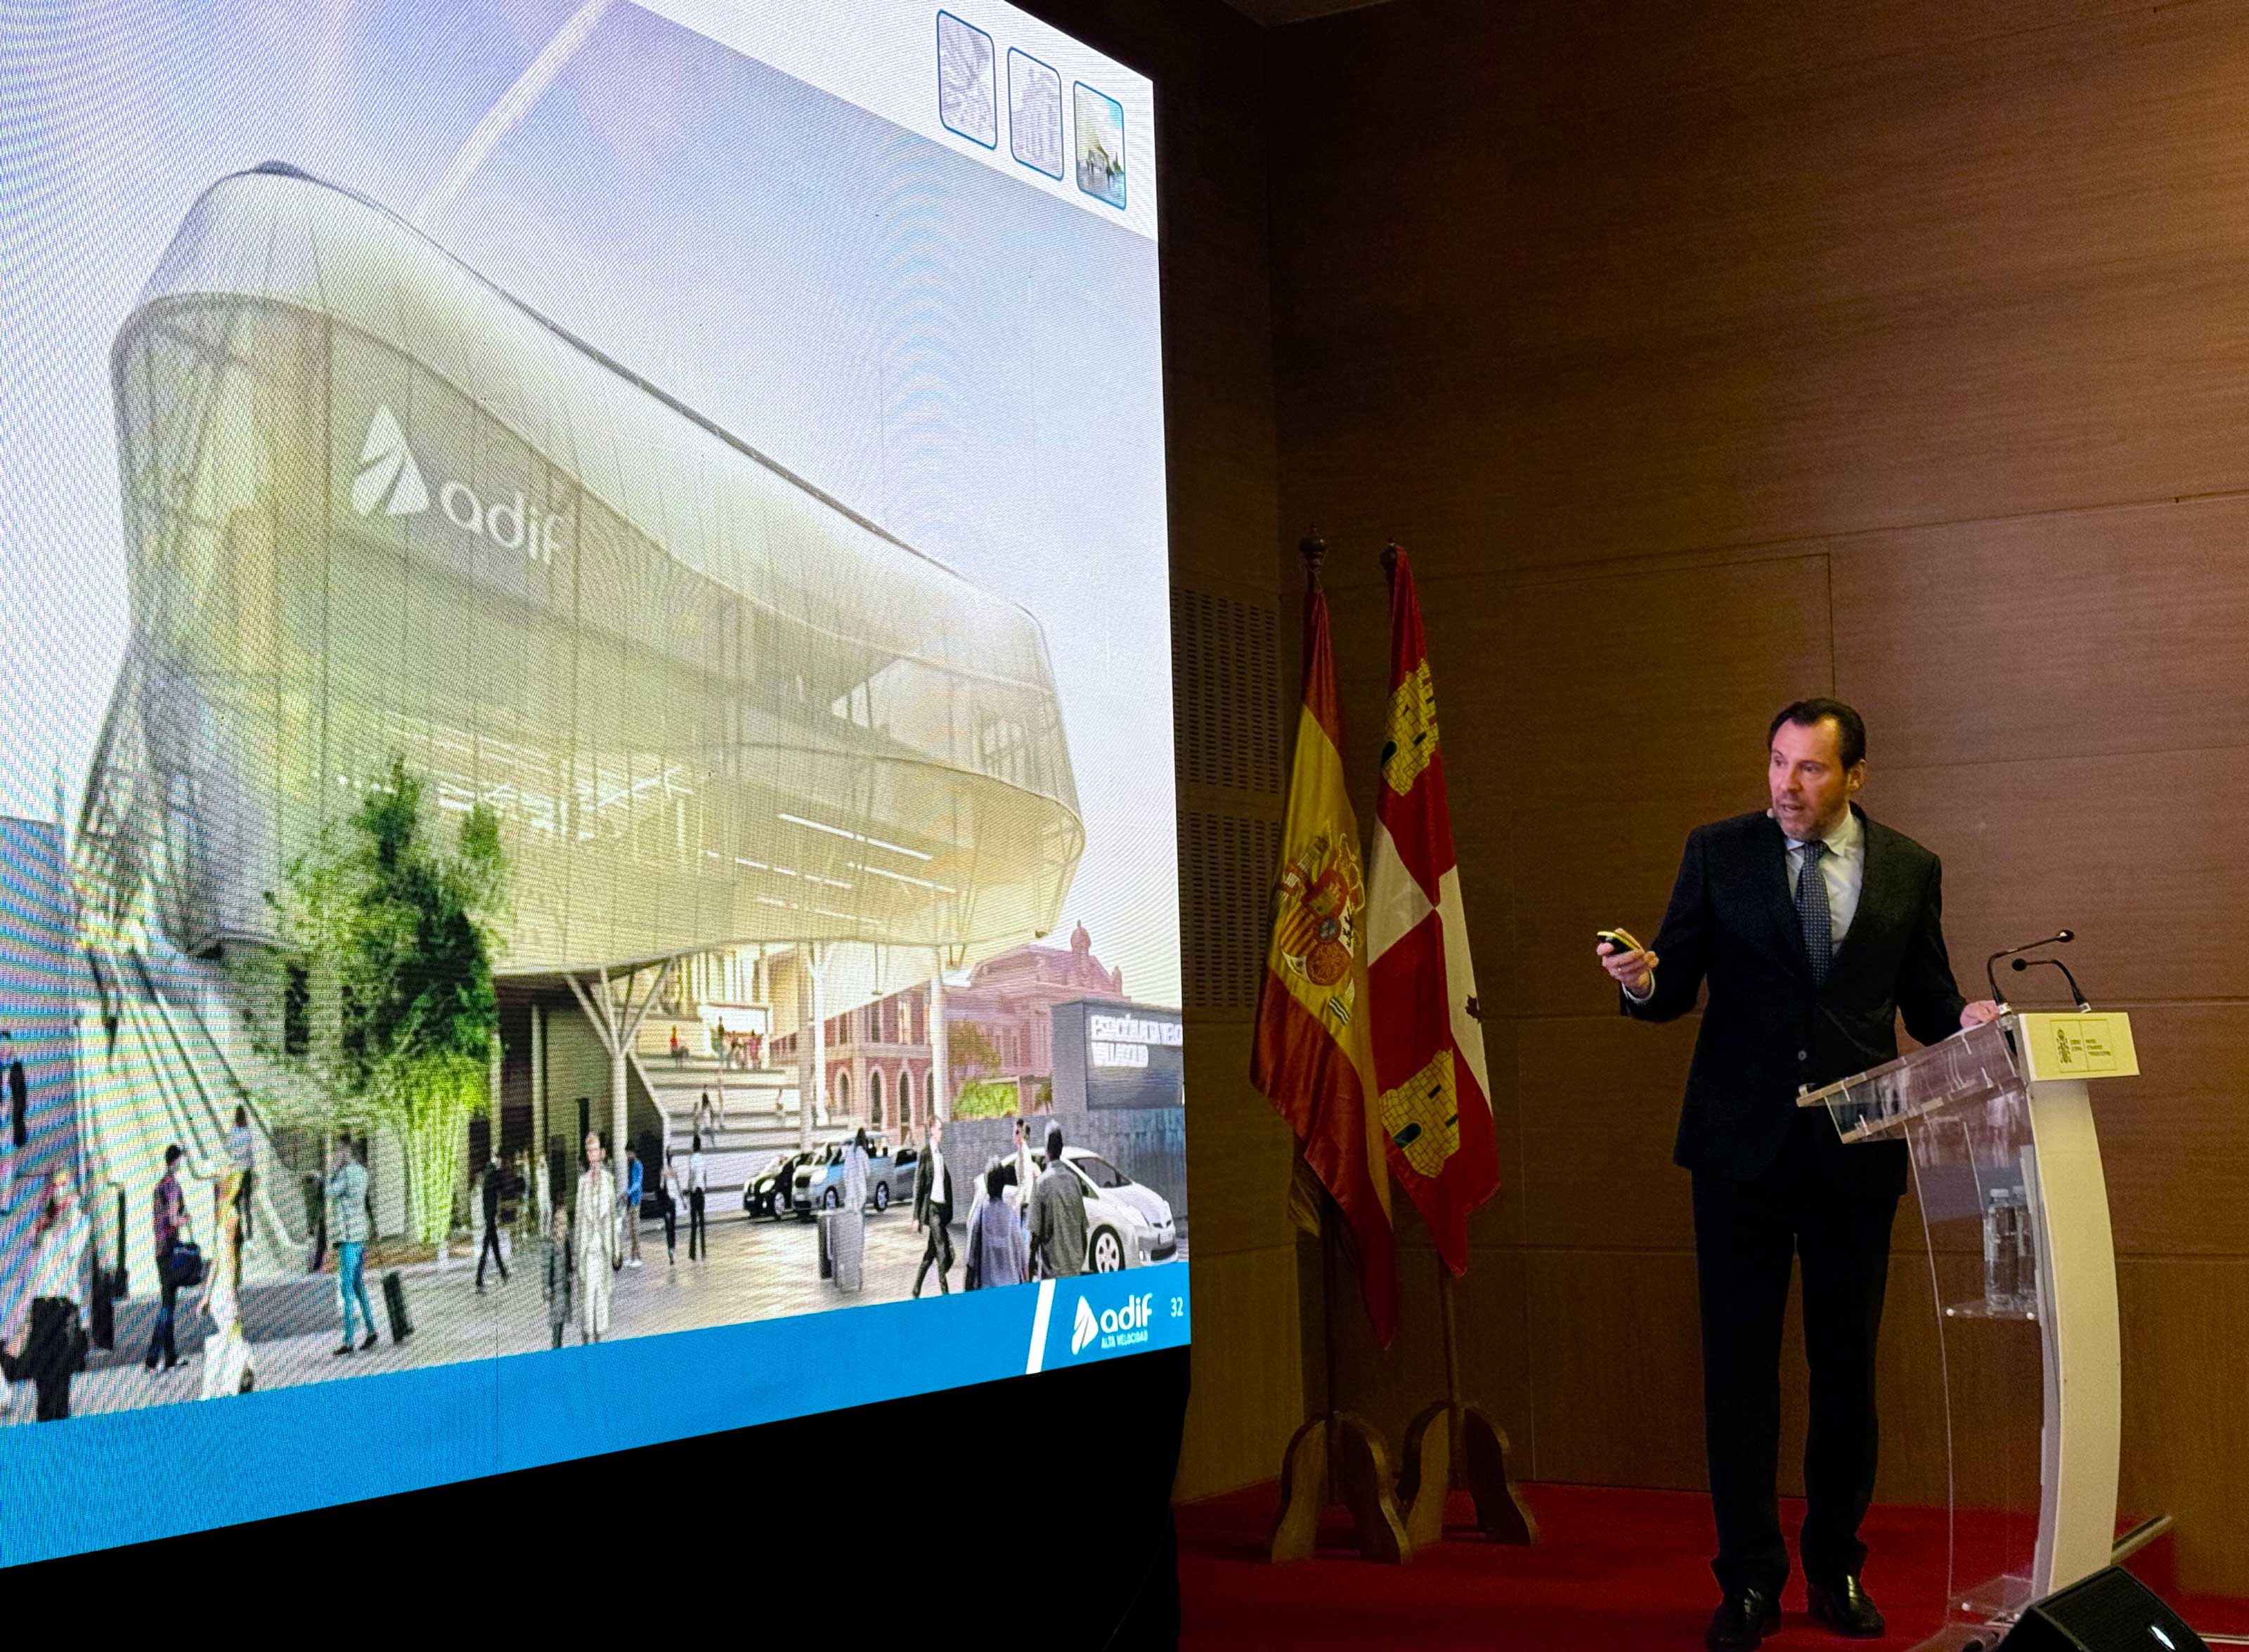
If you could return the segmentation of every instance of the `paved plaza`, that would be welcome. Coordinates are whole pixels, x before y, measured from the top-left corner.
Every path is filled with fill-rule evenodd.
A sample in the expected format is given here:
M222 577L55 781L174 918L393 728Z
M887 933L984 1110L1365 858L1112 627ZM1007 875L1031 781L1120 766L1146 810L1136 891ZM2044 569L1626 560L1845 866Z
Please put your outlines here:
M904 1207L865 1216L864 1290L848 1296L818 1276L817 1225L808 1220L748 1218L737 1207L709 1222L709 1258L689 1260L685 1223L680 1224L677 1262L667 1265L661 1223L642 1224L642 1268L623 1268L616 1277L610 1340L639 1337L907 1299L923 1253L924 1237ZM296 1333L261 1337L252 1324L253 1364L261 1390L546 1349L551 1342L539 1247L518 1249L505 1284L488 1268L484 1295L476 1292L474 1255L402 1270L414 1333L402 1346L390 1340L379 1273L367 1277L382 1336L375 1349L341 1356L333 1275L304 1283ZM203 1369L199 1353L204 1326L194 1293L182 1293L176 1322L183 1365L169 1374L150 1374L137 1361L149 1323L145 1313L120 1316L119 1363L82 1373L72 1385L72 1413L80 1416L197 1399ZM965 1234L956 1224L952 1287L961 1289ZM26 1393L9 1421L26 1422L31 1412ZM578 1341L574 1319L565 1346ZM938 1289L933 1270L925 1290Z

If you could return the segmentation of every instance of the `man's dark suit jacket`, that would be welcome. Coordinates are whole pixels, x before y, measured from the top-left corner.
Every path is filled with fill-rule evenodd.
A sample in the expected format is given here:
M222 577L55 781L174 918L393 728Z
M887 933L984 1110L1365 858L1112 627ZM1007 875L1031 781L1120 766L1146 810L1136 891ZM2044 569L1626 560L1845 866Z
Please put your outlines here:
M1693 1009L1706 979L1710 989L1689 1073L1674 1156L1682 1167L1746 1182L1777 1162L1793 1127L1800 1085L1820 1086L1895 1058L1898 1015L1915 1038L1928 1045L1957 1032L1964 1000L1956 984L1941 929L1941 862L1916 841L1874 822L1853 805L1863 831L1863 878L1858 906L1824 988L1816 986L1791 893L1785 834L1770 814L1750 814L1702 826L1690 833L1672 897L1652 949L1659 956L1654 995L1644 1005L1624 997L1624 1013L1646 1021L1669 1021ZM1821 1155L1845 1185L1869 1194L1902 1195L1909 1169L1902 1143L1844 1145L1827 1129Z
M953 1205L953 1186L950 1158L944 1160L942 1189L932 1189L929 1168L932 1159L925 1148L917 1169L914 1217L918 1226L930 1218L932 1205L935 1207L937 1221L941 1224L949 1224Z

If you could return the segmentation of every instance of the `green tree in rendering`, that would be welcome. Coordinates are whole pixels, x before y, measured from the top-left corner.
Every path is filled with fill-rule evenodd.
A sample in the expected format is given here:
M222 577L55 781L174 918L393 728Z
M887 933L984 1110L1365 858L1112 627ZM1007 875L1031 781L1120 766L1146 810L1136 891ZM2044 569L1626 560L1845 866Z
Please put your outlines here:
M423 782L395 757L382 783L368 791L355 811L288 866L283 890L268 893L281 943L260 965L276 977L258 1000L278 1009L279 1028L262 1028L261 1045L297 1081L271 1101L278 1111L333 1130L390 1130L405 1148L410 1233L432 1243L447 1235L461 1170L461 1140L467 1121L490 1111L489 1075L498 1018L492 964L508 876L495 812L479 804L461 817L457 844L449 851L435 840Z

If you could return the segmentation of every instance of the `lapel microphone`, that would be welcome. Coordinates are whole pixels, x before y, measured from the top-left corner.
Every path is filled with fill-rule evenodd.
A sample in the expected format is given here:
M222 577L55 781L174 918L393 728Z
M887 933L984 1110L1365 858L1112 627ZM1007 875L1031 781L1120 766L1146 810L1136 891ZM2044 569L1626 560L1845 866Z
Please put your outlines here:
M1992 998L2001 1011L2005 1011L2011 1007L1998 986L1994 967L1999 960L2053 944L2067 943L2074 940L2074 930L2063 928L2052 936L2031 943L2000 949L1990 955L1986 962L1986 975ZM2070 979L2073 993L2078 997L2081 1009L2087 1008L2065 966L2061 966L2057 960L2036 960L2041 963L2053 963ZM2012 967L2019 971L2027 969L2031 961L2019 959Z

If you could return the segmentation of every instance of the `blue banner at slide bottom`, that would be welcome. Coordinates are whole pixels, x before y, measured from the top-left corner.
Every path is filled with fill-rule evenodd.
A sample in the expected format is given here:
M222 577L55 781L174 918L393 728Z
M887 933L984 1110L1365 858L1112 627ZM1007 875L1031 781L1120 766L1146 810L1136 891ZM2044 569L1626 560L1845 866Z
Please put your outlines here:
M10 1566L1045 1370L1187 1344L1192 1326L1187 1266L1180 1265L478 1361L0 1429L0 1565Z

